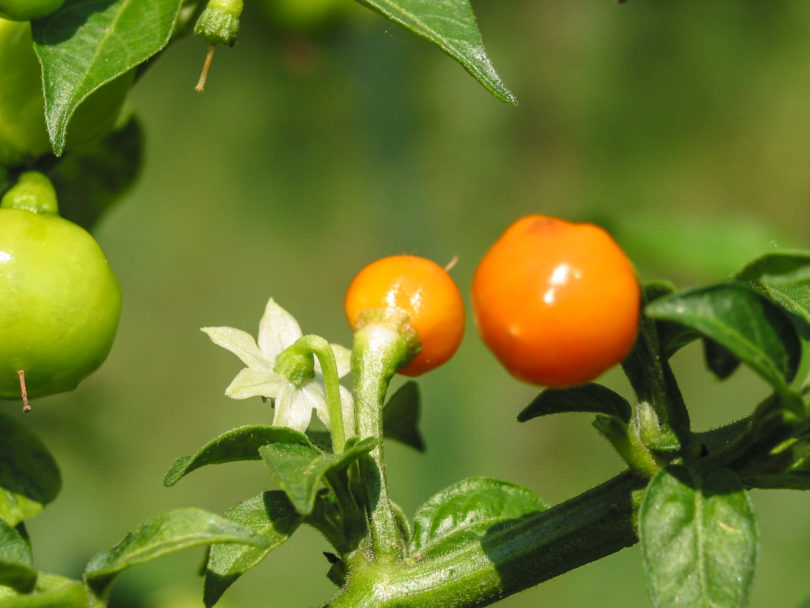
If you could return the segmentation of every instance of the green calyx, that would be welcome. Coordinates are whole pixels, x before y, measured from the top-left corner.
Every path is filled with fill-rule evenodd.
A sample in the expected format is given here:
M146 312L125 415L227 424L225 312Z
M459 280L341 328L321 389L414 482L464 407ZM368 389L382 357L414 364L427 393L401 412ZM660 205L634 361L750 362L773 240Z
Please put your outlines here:
M396 333L403 342L408 355L399 359L397 369L404 367L420 353L422 348L418 335L411 325L408 315L394 308L373 308L362 311L353 329L356 335L365 328L376 325L389 329Z
M200 35L213 45L220 45L225 44L231 46L235 43L239 29L240 19L243 8L243 0L210 0L194 26L194 34Z
M314 357L312 351L294 344L279 355L276 360L273 371L285 377L294 385L299 388L315 377L314 364Z
M0 208L9 209L18 209L30 211L34 213L59 215L58 203L55 190L49 178L40 172L30 171L22 174L16 184L10 189L6 193L0 201Z

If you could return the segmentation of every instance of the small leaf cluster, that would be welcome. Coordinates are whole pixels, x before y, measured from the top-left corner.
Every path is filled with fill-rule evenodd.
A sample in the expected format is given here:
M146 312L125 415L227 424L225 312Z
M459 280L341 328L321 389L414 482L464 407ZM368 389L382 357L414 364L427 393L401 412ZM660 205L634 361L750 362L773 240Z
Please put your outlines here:
M637 345L622 365L637 397L633 404L604 386L591 383L566 390L545 390L518 416L521 421L559 412L596 412L595 426L608 440L638 476L649 480L638 510L638 529L649 593L654 606L746 606L757 557L758 526L747 493L752 488L810 489L810 392L808 386L810 323L810 255L802 252L779 252L762 256L727 281L682 291L660 281L645 285L645 313ZM688 411L669 363L673 354L693 341L701 342L706 368L720 380L728 378L742 363L755 372L773 391L747 417L708 432L692 431Z

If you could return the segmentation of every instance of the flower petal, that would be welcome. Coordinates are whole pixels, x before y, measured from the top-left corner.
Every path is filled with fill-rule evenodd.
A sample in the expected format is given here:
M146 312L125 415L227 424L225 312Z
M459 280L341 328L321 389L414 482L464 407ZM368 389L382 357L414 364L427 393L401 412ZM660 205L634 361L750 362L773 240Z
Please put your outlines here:
M311 420L312 408L307 399L302 397L302 391L294 387L291 383L287 382L283 388L275 403L275 413L273 422L273 426L281 426L291 428L304 433L307 428Z
M314 409L318 417L324 424L327 428L331 428L324 387L319 381L310 381L303 385L299 390L299 398L312 410Z
M235 399L244 399L257 396L261 396L269 398L278 398L284 388L288 383L283 377L271 371L270 372L246 368L240 371L225 391L226 396Z
M335 357L339 379L345 376L351 369L351 350L338 344L330 344Z
M259 325L258 344L260 350L267 357L273 360L286 348L291 345L303 335L299 325L293 316L275 302L273 298L269 298L267 305Z
M273 361L269 361L262 353L251 335L241 330L229 327L205 327L200 330L205 332L214 343L228 350L237 356L249 367L256 369L265 369L272 372Z

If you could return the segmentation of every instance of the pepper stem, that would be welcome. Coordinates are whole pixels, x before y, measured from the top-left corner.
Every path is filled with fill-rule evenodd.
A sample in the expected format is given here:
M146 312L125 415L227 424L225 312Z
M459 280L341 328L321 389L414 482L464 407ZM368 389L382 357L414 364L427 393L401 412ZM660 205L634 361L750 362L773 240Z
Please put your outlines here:
M17 370L17 374L19 378L20 385L21 391L21 395L23 403L23 412L27 413L31 411L31 407L28 398L27 393L27 389L25 379L25 374L24 370Z
M377 445L369 454L370 458L361 463L361 491L365 492L365 504L368 518L370 547L373 561L379 565L392 564L402 558L404 543L389 496L384 463L382 442L383 436L382 409L389 382L398 369L410 359L409 341L388 323L371 322L356 330L352 359L352 368L354 383L357 431L360 438L375 437L378 441Z

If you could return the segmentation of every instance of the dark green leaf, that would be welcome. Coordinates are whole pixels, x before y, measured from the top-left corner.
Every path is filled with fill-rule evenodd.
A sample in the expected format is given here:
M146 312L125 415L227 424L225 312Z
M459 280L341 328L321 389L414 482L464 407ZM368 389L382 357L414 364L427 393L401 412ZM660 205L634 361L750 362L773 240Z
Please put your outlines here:
M749 289L739 284L725 283L697 289L670 296L657 300L646 307L646 314L651 317L679 323L694 330L716 342L748 365L777 390L784 390L796 372L800 349L799 341L794 329L786 317L777 308Z
M37 577L37 573L33 568L32 554L29 545L16 529L0 518L0 584L24 593L30 592L34 587Z
M391 397L385 405L383 411L383 426L384 436L402 443L419 451L424 451L425 447L422 437L418 429L420 402L420 396L418 384L413 381L408 381L399 388Z
M746 604L756 561L757 529L754 515L739 478L733 472L723 469L709 473L705 478L691 475L683 466L673 466L658 473L648 486L639 513L639 533L649 592L654 606L671 608L701 606L724 608L742 607Z
M219 543L211 547L209 554L205 576L204 602L207 607L213 606L229 586L243 574L258 564L273 550L285 542L303 521L282 491L264 492L264 493L240 503L225 513L225 518L238 524L250 528L268 542L267 547L258 547L242 544Z
M85 570L85 579L94 592L101 597L108 591L115 577L126 568L152 560L176 551L191 547L216 543L240 543L258 547L267 547L267 540L250 529L232 522L220 516L195 508L182 508L156 516L142 523L128 533L121 542L109 550L98 554L92 558Z
M274 427L263 425L248 425L233 429L213 439L200 448L194 455L178 458L173 464L164 479L164 485L171 486L192 471L206 465L248 460L260 460L259 448L265 445L278 442L285 443L302 443L306 445L311 445L308 439L300 432L284 427Z
M699 337L698 333L681 325L664 321L660 321L655 324L657 331L657 335L660 351L667 359L681 348ZM671 282L657 280L645 283L643 287L643 295L645 304L672 294L677 290Z
M723 380L727 378L739 367L740 359L732 354L726 349L710 338L703 338L704 357L707 367L718 379Z
M616 417L627 423L629 422L632 414L631 406L628 401L613 391L601 385L591 383L567 389L547 389L540 393L518 416L518 421L524 422L537 417L556 413L575 412L590 412L603 414Z
M134 182L139 172L143 153L143 132L139 121L133 115L122 127L101 140L72 151L49 174L59 197L59 207L61 216L90 230L101 215L117 201Z
M747 487L763 489L780 489L803 490L810 490L810 471L799 470L776 474L744 475L744 482Z
M810 439L805 435L794 442L788 441L766 456L757 455L744 467L738 472L748 487L775 489L787 489L806 490L810 489Z
M0 598L0 607L5 608L87 608L92 605L85 586L79 581L51 574L39 573L33 593Z
M24 520L37 514L42 508L56 497L61 487L61 477L56 463L44 444L39 438L27 430L25 426L8 416L0 415L0 437L3 447L0 451L0 517L13 526Z
M285 492L299 513L306 516L312 512L316 494L320 483L327 473L343 469L376 446L376 439L368 438L358 441L354 437L347 442L344 452L338 455L322 453L305 436L301 435L304 441L298 441L286 443L275 443L261 447L259 451L273 477Z
M123 75L161 50L169 41L175 21L183 0L85 0L81 2L69 2L55 13L32 23L35 50L42 65L46 123L55 154L60 155L64 149L68 124L76 109L93 91Z
M411 554L425 556L442 553L460 544L480 539L492 526L507 520L546 510L548 506L531 491L515 484L483 477L476 477L462 480L440 491L419 508L414 518L413 533L410 545Z
M508 90L495 70L484 49L474 14L468 0L445 0L438 2L431 0L358 0L392 21L439 46L442 50L456 60L477 80L496 97L509 104L517 104L515 96Z
M737 275L737 279L747 283L778 306L795 316L803 326L805 333L810 332L810 252L782 252L768 254L751 263Z

